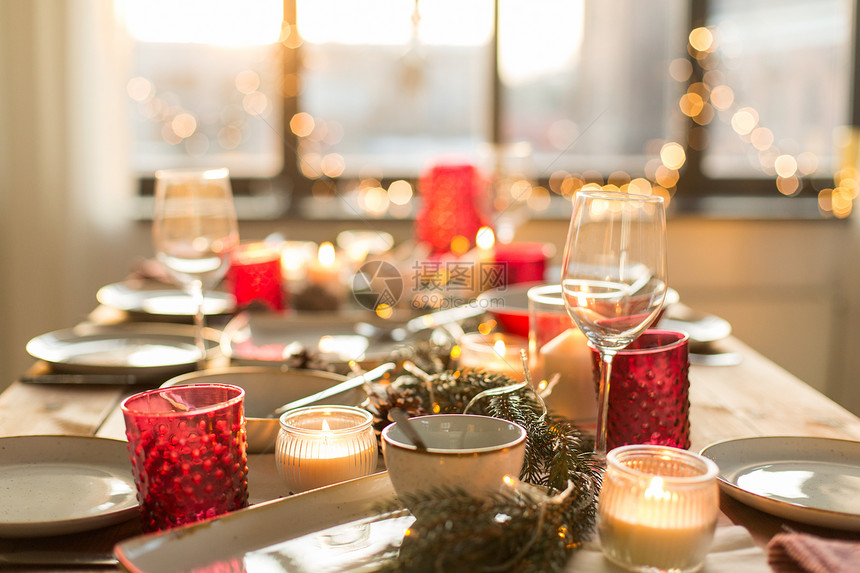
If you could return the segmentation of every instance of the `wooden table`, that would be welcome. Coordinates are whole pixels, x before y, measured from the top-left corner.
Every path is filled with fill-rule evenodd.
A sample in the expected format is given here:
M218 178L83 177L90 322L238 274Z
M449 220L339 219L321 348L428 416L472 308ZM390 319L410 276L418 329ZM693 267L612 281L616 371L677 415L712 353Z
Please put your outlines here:
M692 366L690 370L692 450L697 451L714 442L734 438L765 435L810 436L860 440L860 419L736 339L727 339L723 345L742 356L740 364L732 366ZM95 436L124 439L123 423L117 407L122 398L134 391L127 387L67 386L25 384L16 380L0 397L0 436L48 434ZM138 524L134 521L94 531L58 537L30 539L0 539L0 554L25 550L110 551L115 543L140 532ZM860 539L860 534L814 527L783 520L755 510L722 495L721 503L722 519L744 526L751 532L757 544L763 545L786 524L793 529L832 538ZM275 473L273 455L251 455L249 459L249 488L252 504L288 494ZM89 568L82 566L72 570L106 571L103 567ZM34 372L45 367L37 363Z

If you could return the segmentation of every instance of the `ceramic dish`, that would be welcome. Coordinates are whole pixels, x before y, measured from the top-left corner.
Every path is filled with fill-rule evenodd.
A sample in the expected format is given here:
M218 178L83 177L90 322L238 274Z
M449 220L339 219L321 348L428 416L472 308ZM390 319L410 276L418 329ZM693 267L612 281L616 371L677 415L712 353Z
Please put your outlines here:
M196 307L190 295L180 290L159 282L140 280L131 280L102 286L97 292L97 300L102 304L122 310L160 316L181 317L192 317L196 312ZM229 314L235 310L235 300L232 294L212 290L205 292L204 303L204 314L209 315Z
M85 531L125 521L137 515L136 491L125 441L92 437L51 436L0 437L0 537L31 537L64 534Z
M319 313L312 315L286 314L282 315L244 312L238 314L225 326L221 340L222 351L235 365L254 366L271 365L286 361L292 355L305 351L321 359L341 372L346 372L345 364L353 360L364 363L380 363L387 360L391 352L400 342L385 338L381 332L378 338L357 332L356 323L368 324L368 313L343 313L333 314Z
M720 468L718 479L725 493L750 506L770 514L808 524L841 529L860 530L860 442L810 437L755 437L718 442L703 449L701 453L715 462Z
M414 519L409 515L394 515L389 519L370 524L368 519L377 514L375 508L380 502L391 502L395 496L387 473L383 472L254 506L216 518L217 527L206 522L124 540L115 547L115 554L126 569L140 573L169 573L183 571L343 571L346 564L354 564L375 554L389 543L397 543ZM351 566L350 571L362 570Z
M198 358L198 351L195 345L193 327L189 325L150 323L135 323L115 325L98 325L86 324L41 335L30 340L25 348L32 357L49 363L55 372L103 374L134 374L140 380L174 376L194 369ZM209 358L220 352L218 331L206 328L205 341Z
M280 427L278 416L267 417L273 410L284 404L326 389L345 380L344 376L328 372L305 370L282 370L277 368L255 367L234 367L184 374L167 381L161 386L214 383L229 384L241 387L246 391L244 402L249 453L274 452L275 441ZM368 398L362 387L356 387L323 400L319 403L358 406Z

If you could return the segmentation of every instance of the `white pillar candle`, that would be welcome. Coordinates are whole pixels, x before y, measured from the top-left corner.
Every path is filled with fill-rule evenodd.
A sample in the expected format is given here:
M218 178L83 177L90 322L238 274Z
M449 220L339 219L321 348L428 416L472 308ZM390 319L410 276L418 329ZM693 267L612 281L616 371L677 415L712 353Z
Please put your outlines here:
M631 571L674 571L688 573L700 569L712 541L718 512L719 496L716 480L717 467L711 460L680 449L654 445L633 445L616 448L609 453L598 505L598 529L603 551L608 559Z
M597 399L594 379L592 371L592 359L587 340L578 328L573 327L566 330L543 345L538 351L537 376L544 379L549 379L556 375L560 376L547 401L549 407L577 423L581 428L595 422L597 415Z
M378 455L376 439L373 431L371 414L359 408L343 406L312 406L285 412L280 419L280 429L276 442L275 458L278 470L292 492L296 493L340 482L370 474L376 469Z

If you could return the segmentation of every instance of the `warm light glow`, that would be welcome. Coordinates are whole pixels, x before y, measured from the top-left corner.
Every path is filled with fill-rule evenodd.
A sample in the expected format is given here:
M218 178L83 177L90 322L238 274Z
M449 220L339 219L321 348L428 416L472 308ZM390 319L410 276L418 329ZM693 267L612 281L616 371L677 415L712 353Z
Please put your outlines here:
M390 319L393 315L393 309L389 304L381 303L376 307L375 311L378 317L385 319Z
M311 134L315 126L314 118L309 114L305 112L299 112L292 117L290 121L290 129L297 137L306 137Z
M453 254L458 255L462 255L466 253L469 249L471 245L469 239L461 235L457 235L452 238L450 245L450 249Z
M494 245L495 241L495 237L492 229L488 227L481 227L478 231L476 235L476 243L479 248L484 249L491 249Z
M154 94L154 89L151 83L148 79L141 77L130 78L127 84L126 89L129 97L138 102L147 102Z
M660 153L661 160L666 167L676 170L680 169L684 164L686 160L685 150L679 143L671 142L664 145L661 150Z
M651 481L648 487L644 492L645 499L662 499L667 500L671 498L671 493L664 490L663 487L663 481L661 477L655 476Z
M549 191L541 186L536 187L532 187L527 202L529 208L535 211L542 211L548 209L551 203L551 197Z
M746 107L739 110L733 115L731 122L732 127L738 134L743 135L750 134L757 125L759 120L757 112L754 109Z
M322 419L321 427L322 431L326 432L330 432L331 430L326 418Z
M689 35L689 44L695 49L701 52L712 50L714 39L712 32L707 28L703 27L699 27L691 31Z
M495 342L493 346L493 350L498 356L503 357L505 356L506 347L503 340L500 339Z
M757 127L750 133L750 141L757 150L762 151L768 149L773 144L774 138L772 131L767 128L761 127Z
M233 0L122 0L121 10L124 14L126 25L132 37L143 42L194 43L227 46L248 46L272 44L277 43L281 33L281 23L283 19L283 0L246 0L240 3Z
M648 195L652 195L652 189L651 182L646 179L642 178L636 178L631 181L628 185L628 192L632 194Z
M260 78L259 74L252 70L245 70L238 73L235 79L235 86L238 91L244 94L249 94L255 92L260 86Z
M793 156L784 154L777 157L774 163L774 169L777 175L781 177L786 178L794 176L797 171L797 164L796 160Z
M323 156L321 163L321 169L323 174L328 177L333 178L339 177L343 172L345 168L345 160L340 154L334 153L330 153Z
M699 114L704 107L704 101L700 95L695 93L687 93L680 98L679 105L682 112L689 117L693 117Z
M334 245L330 242L324 242L319 246L318 253L318 261L322 267L332 267L336 261L336 255Z
M669 68L669 75L675 80L679 82L686 82L690 77L692 73L692 65L687 59L677 58L670 63Z
M713 88L710 93L710 101L715 108L722 111L729 109L734 102L734 91L728 86L724 85L720 85Z
M414 194L412 186L410 183L404 180L395 180L389 187L388 192L389 200L396 205L405 205L410 202Z
M197 125L196 119L190 113L181 113L172 120L170 124L172 131L180 138L186 138L191 136L196 131Z
M369 214L380 216L386 212L390 204L389 196L385 190L377 185L372 187L364 188L359 192L359 204Z

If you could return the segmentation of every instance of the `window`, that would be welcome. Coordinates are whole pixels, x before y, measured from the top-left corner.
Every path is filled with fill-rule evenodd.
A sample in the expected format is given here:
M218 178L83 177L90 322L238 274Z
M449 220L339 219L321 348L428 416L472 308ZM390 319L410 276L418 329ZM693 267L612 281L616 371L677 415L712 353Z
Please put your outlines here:
M123 0L135 50L129 92L135 138L135 163L142 177L160 167L200 162L225 164L254 191L254 183L288 182L298 197L339 197L364 216L412 217L418 179L432 162L467 161L479 167L494 182L496 209L514 214L521 209L541 212L586 183L638 188L695 205L718 195L809 198L827 216L848 216L856 193L856 178L844 168L854 133L851 129L853 4L850 0L650 0L470 0L275 0L242 3L226 2L216 10L201 0L154 2Z

